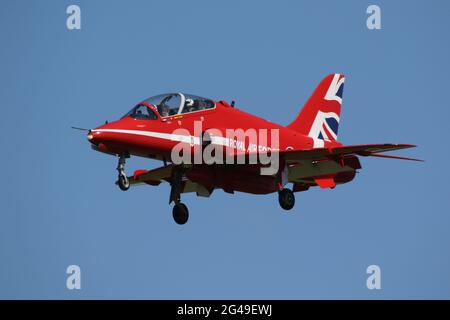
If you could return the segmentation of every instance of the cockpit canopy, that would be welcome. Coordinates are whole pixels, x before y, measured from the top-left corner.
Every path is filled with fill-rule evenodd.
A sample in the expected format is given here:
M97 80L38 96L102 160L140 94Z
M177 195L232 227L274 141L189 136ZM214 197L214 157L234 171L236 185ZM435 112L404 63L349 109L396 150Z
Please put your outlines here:
M154 111L150 108L145 105L141 104L139 104L132 109L126 114L123 116L125 117L129 116L135 119L146 120L154 120L158 119L158 118Z
M148 108L144 103L147 103L155 108L161 117L165 117L192 112L215 108L215 104L213 100L189 94L177 93L170 93L168 94L162 94L148 98L128 112L125 116L130 116L136 119L155 119L157 118L152 109Z

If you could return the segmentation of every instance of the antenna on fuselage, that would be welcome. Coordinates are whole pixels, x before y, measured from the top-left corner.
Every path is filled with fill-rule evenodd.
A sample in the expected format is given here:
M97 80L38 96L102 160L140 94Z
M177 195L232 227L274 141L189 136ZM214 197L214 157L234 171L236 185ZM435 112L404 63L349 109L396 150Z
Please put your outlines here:
M235 102L233 99L231 102L231 107L235 108L233 107L235 107Z
M76 130L85 131L89 131L91 130L86 128L76 127L72 126L71 128Z

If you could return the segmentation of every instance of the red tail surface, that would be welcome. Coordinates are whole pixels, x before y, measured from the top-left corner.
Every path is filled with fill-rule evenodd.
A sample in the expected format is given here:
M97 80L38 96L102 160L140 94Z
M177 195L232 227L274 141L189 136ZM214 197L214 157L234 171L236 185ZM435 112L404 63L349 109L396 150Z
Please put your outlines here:
M328 140L333 141L337 139L343 92L345 77L340 74L330 74L322 80L293 122L286 127L309 136L315 140Z

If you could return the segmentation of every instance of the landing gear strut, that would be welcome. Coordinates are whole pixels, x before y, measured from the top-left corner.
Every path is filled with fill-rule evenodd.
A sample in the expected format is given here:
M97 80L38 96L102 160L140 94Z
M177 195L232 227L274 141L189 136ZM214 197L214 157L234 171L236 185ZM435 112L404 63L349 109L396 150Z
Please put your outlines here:
M174 221L178 224L183 225L188 221L189 215L189 211L186 205L181 202L182 177L183 173L179 170L173 170L170 182L171 186L170 196L169 200L169 204L173 202L175 203L172 212Z
M280 206L285 210L289 210L293 208L295 204L295 196L293 192L289 189L285 188L278 192L278 198Z
M125 155L120 155L119 158L117 170L118 170L118 181L117 181L119 188L123 191L127 191L130 187L130 183L128 178L125 172L125 164L127 156Z

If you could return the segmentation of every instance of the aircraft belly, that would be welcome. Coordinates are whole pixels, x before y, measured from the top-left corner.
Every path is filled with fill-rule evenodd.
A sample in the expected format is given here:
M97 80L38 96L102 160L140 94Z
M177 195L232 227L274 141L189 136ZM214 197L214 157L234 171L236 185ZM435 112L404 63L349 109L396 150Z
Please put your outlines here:
M327 159L318 161L304 160L297 163L289 167L288 180L294 183L294 191L305 191L311 186L318 186L322 188L333 188L337 185L346 183L352 181L356 174L356 170L361 168L360 162L356 156L350 156L335 160Z
M327 175L334 174L342 172L354 171L354 169L348 166L342 166L334 161L329 161L318 163L314 163L310 161L303 161L299 164L288 168L289 171L288 178L290 182L294 182L303 179L307 178Z
M266 194L276 191L275 177L260 175L259 171L255 172L251 169L247 171L245 169L229 168L225 166L201 166L199 167L194 167L187 173L187 177L192 181L202 185L208 188L221 188L228 192L236 191L257 194Z

